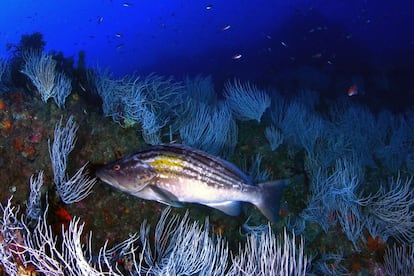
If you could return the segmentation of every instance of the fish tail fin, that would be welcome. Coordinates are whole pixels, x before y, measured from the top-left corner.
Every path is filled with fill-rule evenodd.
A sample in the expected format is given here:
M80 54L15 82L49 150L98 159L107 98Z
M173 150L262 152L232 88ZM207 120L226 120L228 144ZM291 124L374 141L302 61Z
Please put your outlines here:
M260 201L255 204L266 218L273 223L277 222L279 217L280 201L282 196L283 190L290 182L288 179L280 180L261 183L256 185L262 189L262 196Z

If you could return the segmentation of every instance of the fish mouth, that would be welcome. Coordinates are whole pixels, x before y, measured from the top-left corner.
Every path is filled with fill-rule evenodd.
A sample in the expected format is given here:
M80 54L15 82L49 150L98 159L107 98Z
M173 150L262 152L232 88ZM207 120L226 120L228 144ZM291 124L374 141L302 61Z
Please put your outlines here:
M100 179L102 181L112 186L119 186L119 184L117 180L113 177L107 173L102 169L98 169L95 173L96 177Z
M97 171L96 169L95 175L96 177L102 180L103 176L102 169L98 169Z

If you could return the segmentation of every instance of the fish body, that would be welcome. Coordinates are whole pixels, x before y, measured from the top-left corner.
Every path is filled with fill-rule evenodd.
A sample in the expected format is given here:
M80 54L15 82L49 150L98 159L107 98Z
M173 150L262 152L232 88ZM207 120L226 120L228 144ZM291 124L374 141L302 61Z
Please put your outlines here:
M354 84L350 86L348 90L348 96L350 97L354 96L358 94L358 86Z
M96 174L101 180L112 186L142 199L153 200L173 206L179 206L183 203L197 203L218 209L229 215L235 216L239 214L241 209L240 202L248 202L256 205L266 217L273 222L277 221L279 209L280 199L283 188L288 184L287 180L252 185L252 181L233 164L227 161L190 147L176 144L164 144L148 148L126 157L115 161L99 169Z
M241 58L242 56L242 54L236 54L232 56L233 61L234 60L237 60Z

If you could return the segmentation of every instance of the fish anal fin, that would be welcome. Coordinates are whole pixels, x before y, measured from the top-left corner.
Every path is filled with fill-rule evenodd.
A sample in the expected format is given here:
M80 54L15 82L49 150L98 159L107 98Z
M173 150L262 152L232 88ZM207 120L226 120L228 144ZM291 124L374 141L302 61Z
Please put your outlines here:
M203 205L209 206L209 207L217 209L228 215L232 216L236 216L240 214L241 212L241 203L237 201L224 201L226 202L213 203L209 203L207 204L203 203Z

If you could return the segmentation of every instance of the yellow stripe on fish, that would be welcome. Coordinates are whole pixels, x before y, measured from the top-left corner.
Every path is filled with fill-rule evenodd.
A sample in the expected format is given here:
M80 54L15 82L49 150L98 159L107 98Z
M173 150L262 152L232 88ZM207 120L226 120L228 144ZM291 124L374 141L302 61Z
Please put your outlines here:
M176 171L183 169L185 162L183 159L176 156L163 154L162 155L154 156L150 159L144 161L158 172L171 171Z

